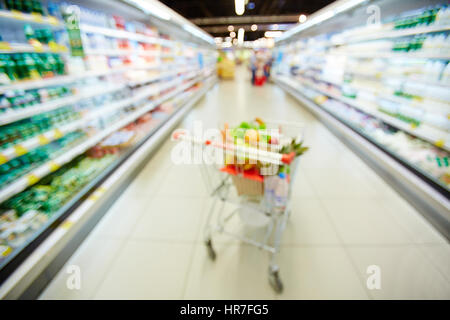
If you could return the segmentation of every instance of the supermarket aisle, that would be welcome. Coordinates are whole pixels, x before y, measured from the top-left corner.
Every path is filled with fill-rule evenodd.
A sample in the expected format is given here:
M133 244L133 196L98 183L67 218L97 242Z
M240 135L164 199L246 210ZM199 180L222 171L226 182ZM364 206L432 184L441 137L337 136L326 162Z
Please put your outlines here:
M217 261L211 262L206 255L201 232L209 201L197 167L172 165L170 158L171 142L166 142L105 216L42 295L42 299L63 298L197 299L281 299L416 298L450 298L450 246L416 211L403 200L356 156L309 113L280 89L272 85L256 88L250 86L246 70L238 68L236 81L225 81L211 90L201 102L184 120L180 126L189 128L195 120L202 120L205 127L214 127L223 122L235 123L258 116L264 119L284 119L304 122L306 126L306 144L312 148L302 159L294 191L292 219L284 235L279 262L285 287L284 293L277 296L268 284L267 276L268 256L263 252L224 238L216 239ZM82 286L80 290L69 290L66 286L67 276L66 269L70 264L81 267ZM379 266L381 271L381 290L369 290L366 285L367 269L371 265Z

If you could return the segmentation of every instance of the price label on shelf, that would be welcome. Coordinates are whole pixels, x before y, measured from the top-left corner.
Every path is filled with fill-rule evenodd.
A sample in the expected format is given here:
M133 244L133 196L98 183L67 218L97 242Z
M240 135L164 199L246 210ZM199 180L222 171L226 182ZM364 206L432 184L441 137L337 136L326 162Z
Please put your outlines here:
M60 226L60 228L67 230L71 228L73 226L73 222L72 222L68 220L64 221Z
M99 195L94 193L94 194L91 195L88 199L95 202L96 201L101 197Z
M50 161L48 165L51 172L53 172L57 171L60 167L60 165L53 161Z
M107 190L107 188L106 188L102 186L100 187L95 191L98 193L102 194L106 192Z
M58 129L55 129L53 132L54 138L57 139L58 139L63 137L63 133Z
M40 135L38 138L39 144L41 145L45 145L49 143L50 142L49 138L48 138L44 135Z
M59 25L59 22L57 18L53 16L50 16L47 18L49 23L52 25Z
M15 154L18 156L24 155L24 154L28 153L28 150L24 147L21 145L16 145L15 147L14 145Z
M52 41L51 40L48 44L49 48L51 52L57 52L61 51L60 48L60 47L56 42Z
M24 14L22 12L15 10L11 10L11 11L13 18L21 20L24 20L25 18Z
M43 23L43 18L42 14L34 12L31 13L32 17L32 20L39 23Z
M95 202L96 201L100 198L103 193L107 190L105 187L99 187L99 188L95 190L95 191L88 199Z
M29 41L31 42L30 43L32 47L33 47L36 52L43 52L44 50L43 45L38 41L34 39L33 39Z
M319 104L319 105L324 103L324 102L328 100L328 98L326 96L322 95L321 95L317 97L313 100L318 104Z
M9 255L12 251L12 248L8 246L0 246L0 254L1 252L0 256L5 257Z
M410 127L411 125L411 129L413 129L413 130L417 128L418 127L416 123L411 123Z
M5 155L1 154L0 155L0 165L4 164L4 163L8 162L8 159Z
M436 146L441 148L444 147L445 143L446 142L442 139L438 140L435 142L435 144Z
M29 174L27 177L28 184L29 186L33 185L39 181L39 178L34 174Z
M10 51L12 50L11 46L8 42L2 41L0 41L0 50L6 51Z

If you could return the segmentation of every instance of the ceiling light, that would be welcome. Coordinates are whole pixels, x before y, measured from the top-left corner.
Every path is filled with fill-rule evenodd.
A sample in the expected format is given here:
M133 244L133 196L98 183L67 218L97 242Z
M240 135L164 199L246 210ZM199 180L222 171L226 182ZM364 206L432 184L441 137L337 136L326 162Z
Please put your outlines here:
M253 31L256 31L258 28L259 27L255 24L254 23L251 27L252 32Z
M268 38L272 38L281 36L283 32L281 31L266 31L264 35L264 36Z
M230 32L230 36L231 38L235 38L236 37L236 33L233 31L234 32Z
M238 43L241 44L243 43L244 39L244 35L245 31L244 28L240 28L238 31Z
M230 32L234 31L234 27L231 25L229 26L228 27L228 31Z
M235 0L235 11L237 15L243 15L243 14L245 11L245 0Z
M299 21L300 23L304 23L307 19L307 16L305 14L301 14L299 17Z

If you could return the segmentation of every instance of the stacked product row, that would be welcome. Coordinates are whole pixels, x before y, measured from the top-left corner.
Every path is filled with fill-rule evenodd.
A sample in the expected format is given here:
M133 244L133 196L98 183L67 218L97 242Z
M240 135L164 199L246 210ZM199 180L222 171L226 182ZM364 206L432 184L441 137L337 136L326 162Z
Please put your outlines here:
M72 7L73 3L52 1L22 1L1 1L0 20L2 41L0 49L0 270L85 194L106 174L112 171L187 102L204 93L206 87L212 83L215 51L171 39L154 28L138 21L128 21L119 15L111 15L80 6ZM64 26L69 7L77 12L80 40L74 48L74 40Z
M324 34L278 47L283 59L278 66L279 80L302 93L333 115L360 132L374 142L423 174L446 190L450 190L450 85L449 8L446 4L403 13L379 24L350 29L340 33Z
M200 90L203 85L197 85L165 102L155 109L145 114L121 129L109 135L99 143L29 188L17 194L0 205L0 265L16 250L21 248L39 234L39 231L59 216L60 210L86 186L106 170L111 167L127 154L132 148L142 142L150 133L154 131L190 98Z

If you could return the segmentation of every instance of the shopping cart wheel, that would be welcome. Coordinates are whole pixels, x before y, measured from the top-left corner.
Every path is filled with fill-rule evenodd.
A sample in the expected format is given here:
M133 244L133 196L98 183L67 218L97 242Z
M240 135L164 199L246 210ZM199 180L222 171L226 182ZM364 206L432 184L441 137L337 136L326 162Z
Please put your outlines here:
M274 289L276 293L281 293L283 290L283 285L280 279L279 275L278 270L274 271L269 271L269 281L273 289Z
M208 253L209 256L212 261L215 261L216 257L216 253L212 245L212 243L211 239L209 239L206 241L206 245Z

